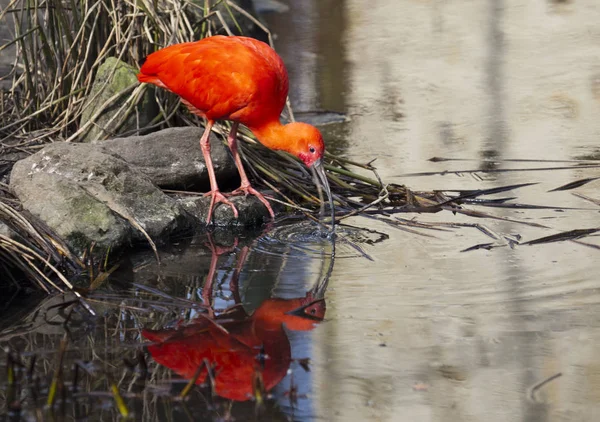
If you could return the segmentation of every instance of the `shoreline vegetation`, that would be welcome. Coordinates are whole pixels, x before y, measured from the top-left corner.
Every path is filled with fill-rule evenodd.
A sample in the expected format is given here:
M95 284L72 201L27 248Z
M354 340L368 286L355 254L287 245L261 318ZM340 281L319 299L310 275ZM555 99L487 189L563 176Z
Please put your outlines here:
M107 110L111 110L108 122L104 120L99 139L142 134L170 127L200 125L200 120L188 112L175 96L144 84L131 84L99 104L94 87L95 77L100 66L111 57L134 67L148 54L169 44L194 40L217 34L242 34L256 37L272 44L270 34L250 10L243 9L238 2L248 6L249 2L219 1L192 2L181 0L169 2L90 0L77 3L64 2L12 0L0 14L0 21L12 22L12 39L0 47L0 52L15 52L10 72L0 77L10 87L0 90L0 157L7 157L2 181L7 182L12 164L54 142L79 142L98 125L99 117ZM70 289L69 277L86 273L91 280L103 271L90 269L89 256L79 257L41 221L23 209L7 183L0 184L0 220L7 226L0 236L0 270L10 274L17 269L42 290L48 292ZM288 210L296 210L312 216L322 201L308 173L291 156L267 151L255 141L247 130L240 134L243 153L253 179L261 186L275 191ZM365 176L363 170L375 172L374 167L327 154L327 168L337 203L355 212L369 203L382 203L388 196L378 176ZM156 115L144 120L140 115L147 90L158 107ZM213 131L224 139L230 123L222 121ZM288 103L283 119L294 120L293 113ZM128 123L133 119L137 127L127 129ZM148 121L148 125L140 126L139 121ZM115 64L110 77L118 70ZM394 189L402 193L403 186Z
M11 0L0 12L0 22L12 23L11 40L0 46L0 54L7 55L13 51L13 61L7 74L0 75L0 235L0 271L11 286L20 288L25 279L32 287L48 293L72 290L71 279L89 280L91 287L109 275L111 270L110 249L98 259L92 242L83 254L77 254L49 227L24 208L9 186L8 179L13 163L27 157L54 142L81 142L92 129L101 126L98 137L103 139L137 135L168 128L201 125L200 119L190 114L175 95L143 84L131 83L103 101L97 101L94 85L98 70L102 65L116 58L114 67L104 83L108 84L122 63L135 69L146 55L167 45L194 40L217 34L237 34L250 35L272 43L271 36L252 11L241 8L252 2L225 0L192 2L184 0L166 1L147 1L83 0L79 2ZM464 208L463 205L514 208L527 206L510 202L515 197L488 199L482 196L502 193L531 185L524 184L472 191L439 191L415 192L405 186L382 181L372 163L359 163L326 151L325 166L336 206L338 222L359 214L413 234L426 235L436 230L447 230L450 223L426 223L395 217L400 212L430 213L445 210L477 218L510 219ZM274 191L277 202L289 212L295 212L315 220L323 201L308 172L292 157L287 154L265 150L245 129L239 135L241 148L250 176L259 188ZM475 245L482 248L515 245L488 230L479 228L493 240L490 244ZM213 132L224 142L230 127L230 122L219 122ZM148 96L156 103L156 115L142 117ZM199 193L163 189L168 196L182 196ZM292 121L294 117L288 102L283 119ZM569 189L588 183L584 180L573 182ZM514 171L514 169L493 169L489 171ZM109 117L99 123L108 109ZM542 228L546 226L518 221ZM121 218L122 211L113 210Z

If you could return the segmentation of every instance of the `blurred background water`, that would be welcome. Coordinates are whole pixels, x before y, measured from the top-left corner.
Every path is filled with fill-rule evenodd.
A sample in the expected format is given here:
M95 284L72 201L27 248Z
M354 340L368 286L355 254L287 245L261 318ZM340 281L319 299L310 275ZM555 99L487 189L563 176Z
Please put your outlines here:
M565 230L600 227L597 206L567 192L547 191L580 178L600 176L598 169L535 172L479 173L478 177L454 174L408 177L403 174L449 170L548 167L562 163L501 162L512 159L551 160L595 159L600 155L600 8L594 0L500 0L478 1L428 0L316 0L288 3L288 13L270 15L267 22L277 37L275 44L289 67L292 102L297 110L330 109L347 113L351 121L326 128L328 146L357 161L373 161L385 182L403 183L414 189L479 189L518 183L540 183L514 192L520 203L580 208L585 210L484 210L499 216L544 224L548 230L502 221L467 218L444 213L433 215L408 215L421 221L476 222L498 233L531 239ZM600 340L598 250L571 242L462 252L460 250L490 240L474 227L434 233L435 239L413 235L358 218L353 223L385 231L391 238L367 249L374 262L359 258L338 260L328 294L328 320L314 332L315 415L320 419L346 421L379 420L534 421L595 420L600 392L600 369L595 352ZM598 199L598 183L590 183L575 192ZM530 395L537 383L559 372L561 376ZM468 161L429 162L430 157L460 158Z

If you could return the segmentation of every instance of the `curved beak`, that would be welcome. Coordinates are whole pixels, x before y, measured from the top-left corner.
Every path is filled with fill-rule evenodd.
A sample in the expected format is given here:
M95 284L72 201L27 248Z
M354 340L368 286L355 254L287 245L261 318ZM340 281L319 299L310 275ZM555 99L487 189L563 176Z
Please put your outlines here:
M323 280L315 285L311 291L315 298L323 298L333 271L335 261L336 249L335 245L336 241L335 236L335 209L330 188L326 175L324 167L322 163L322 158L313 164L310 168L313 174L314 181L318 188L320 185L325 191L328 197L331 213L331 228L329 232L329 238L331 242L331 257L326 274ZM319 195L322 196L320 189L319 190Z
M330 233L333 234L335 230L335 210L332 195L323 164L322 159L318 159L310 168L313 173L313 178L316 185L324 189L328 198L331 214L331 226Z

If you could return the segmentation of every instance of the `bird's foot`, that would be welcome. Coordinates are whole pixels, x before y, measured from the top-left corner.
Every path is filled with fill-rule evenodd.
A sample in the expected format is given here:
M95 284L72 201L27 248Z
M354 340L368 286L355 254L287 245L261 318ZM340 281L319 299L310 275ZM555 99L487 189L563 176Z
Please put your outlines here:
M219 203L223 203L230 206L233 212L236 219L238 218L238 212L234 204L230 201L218 190L214 190L206 193L204 196L211 196L211 200L210 204L206 224L210 224L212 219L212 215L215 205Z
M250 194L255 196L262 202L269 212L272 219L275 219L275 215L273 210L268 201L261 193L249 185L245 186L243 185L237 189L230 193L229 196L233 196L243 194L246 196Z

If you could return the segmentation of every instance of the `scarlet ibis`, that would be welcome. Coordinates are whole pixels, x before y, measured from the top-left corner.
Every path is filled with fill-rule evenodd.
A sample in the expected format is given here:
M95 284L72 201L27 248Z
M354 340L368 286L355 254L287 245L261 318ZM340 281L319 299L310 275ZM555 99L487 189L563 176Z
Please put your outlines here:
M241 179L241 186L230 194L254 194L265 206L273 219L274 214L270 204L262 194L252 187L245 172L238 150L236 134L240 123L248 127L262 144L271 149L286 151L299 158L306 166L314 169L327 193L334 214L330 190L322 163L324 144L322 136L318 129L309 124L296 122L283 125L279 118L285 104L288 92L288 76L283 61L269 45L255 39L238 36L211 36L198 41L173 45L154 52L147 57L137 76L140 82L150 83L166 89L180 96L191 112L206 119L206 126L200 142L209 175L211 190L207 195L212 196L206 224L211 222L212 212L216 203L224 203L231 207L236 218L239 214L234 205L219 191L210 154L209 134L216 120L231 120L233 124L227 140Z
M206 359L214 369L214 383L215 393L224 398L237 401L245 401L253 397L253 382L258 374L262 380L265 390L269 391L284 378L291 362L291 348L284 326L288 329L302 331L312 330L324 317L326 308L324 298L315 298L310 291L305 297L290 299L266 299L250 317L237 304L214 319L201 315L191 323L172 329L142 331L143 336L156 343L148 346L149 351L156 362L173 370L185 378L191 379ZM209 372L204 367L196 383L203 383Z

